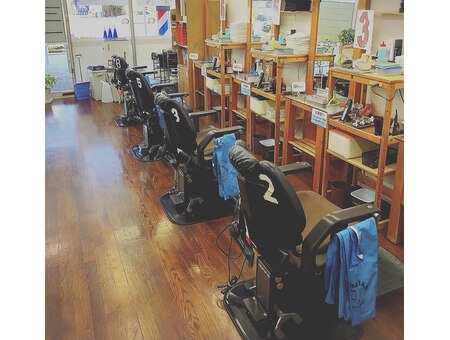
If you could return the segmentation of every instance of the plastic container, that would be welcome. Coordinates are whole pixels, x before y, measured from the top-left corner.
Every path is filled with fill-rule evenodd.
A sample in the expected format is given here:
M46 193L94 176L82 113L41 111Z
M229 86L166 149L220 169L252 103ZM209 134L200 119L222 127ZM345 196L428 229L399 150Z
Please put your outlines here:
M75 98L78 100L85 100L90 98L90 82L82 82L84 83L75 84L74 87Z
M364 188L360 188L352 192L351 191L352 201L355 205L364 204L373 203L375 199L375 192L372 190Z
M378 148L377 144L371 142L359 137L348 134L339 130L329 130L329 138L328 149L340 155L345 158L349 159L353 158L360 157L363 152L374 150Z

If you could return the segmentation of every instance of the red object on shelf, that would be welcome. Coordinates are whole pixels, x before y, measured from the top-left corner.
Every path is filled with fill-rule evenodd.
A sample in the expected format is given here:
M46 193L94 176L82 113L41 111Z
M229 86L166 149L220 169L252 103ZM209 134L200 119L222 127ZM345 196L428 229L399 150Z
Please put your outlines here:
M186 46L187 44L187 28L185 23L178 23L177 26L177 42L179 45L183 45Z

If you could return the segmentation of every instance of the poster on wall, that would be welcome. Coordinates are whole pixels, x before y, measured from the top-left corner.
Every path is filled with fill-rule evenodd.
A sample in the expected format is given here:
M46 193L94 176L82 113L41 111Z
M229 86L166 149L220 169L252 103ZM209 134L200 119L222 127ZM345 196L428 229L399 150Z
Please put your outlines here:
M281 0L273 0L273 12L272 23L275 25L280 25L280 21L281 5Z
M358 10L357 15L355 30L354 48L357 48L366 50L370 50L372 42L373 32L374 10Z
M226 19L226 0L220 0L220 21L225 21Z

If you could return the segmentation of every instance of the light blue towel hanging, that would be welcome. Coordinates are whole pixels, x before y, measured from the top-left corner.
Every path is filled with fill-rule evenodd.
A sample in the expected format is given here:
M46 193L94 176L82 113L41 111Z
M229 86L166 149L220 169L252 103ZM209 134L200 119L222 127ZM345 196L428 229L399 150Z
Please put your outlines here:
M370 218L346 229L336 234L327 251L327 261L325 275L326 303L331 304L338 303L338 316L347 321L351 321L353 325L359 324L371 318L375 317L378 267L378 241L376 223L374 218Z
M235 144L236 140L235 134L228 134L214 140L215 147L212 160L213 166L213 170L219 184L219 194L225 201L239 195L239 190L236 172L229 159L229 148Z

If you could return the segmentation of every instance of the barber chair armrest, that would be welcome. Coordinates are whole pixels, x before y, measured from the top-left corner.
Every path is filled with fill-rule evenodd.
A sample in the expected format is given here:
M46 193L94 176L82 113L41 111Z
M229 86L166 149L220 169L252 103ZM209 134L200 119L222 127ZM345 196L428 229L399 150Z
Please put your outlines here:
M306 171L310 171L312 168L311 164L307 163L309 162L301 161L303 162L298 162L291 164L280 166L278 168L284 175L288 175L292 174Z
M212 109L213 110L201 111L193 112L189 113L189 116L193 119L198 119L198 118L215 114L219 113L216 110Z
M132 67L132 69L137 71L140 70L145 69L148 67L146 66L134 66L136 67Z
M153 92L161 92L162 89L166 87L174 86L176 84L174 83L156 83L158 84L153 84L150 86Z
M141 71L142 75L146 76L145 75L155 74L157 72L155 71L144 71L146 72L142 72Z
M187 92L182 92L178 93L169 93L167 94L169 98L179 98L179 97L183 98L189 95L189 93Z
M204 162L204 151L207 145L215 138L217 138L223 136L227 134L233 133L237 134L237 135L242 133L244 129L240 126L231 126L233 127L228 127L209 131L203 139L199 144L197 148L197 156L200 163Z
M312 272L318 271L319 269L316 265L316 259L318 248L331 233L335 233L347 227L348 224L354 222L363 220L372 217L376 217L377 214L380 213L380 209L371 204L363 204L357 206L332 212L322 217L312 230L303 241L302 250L302 268L307 271Z

